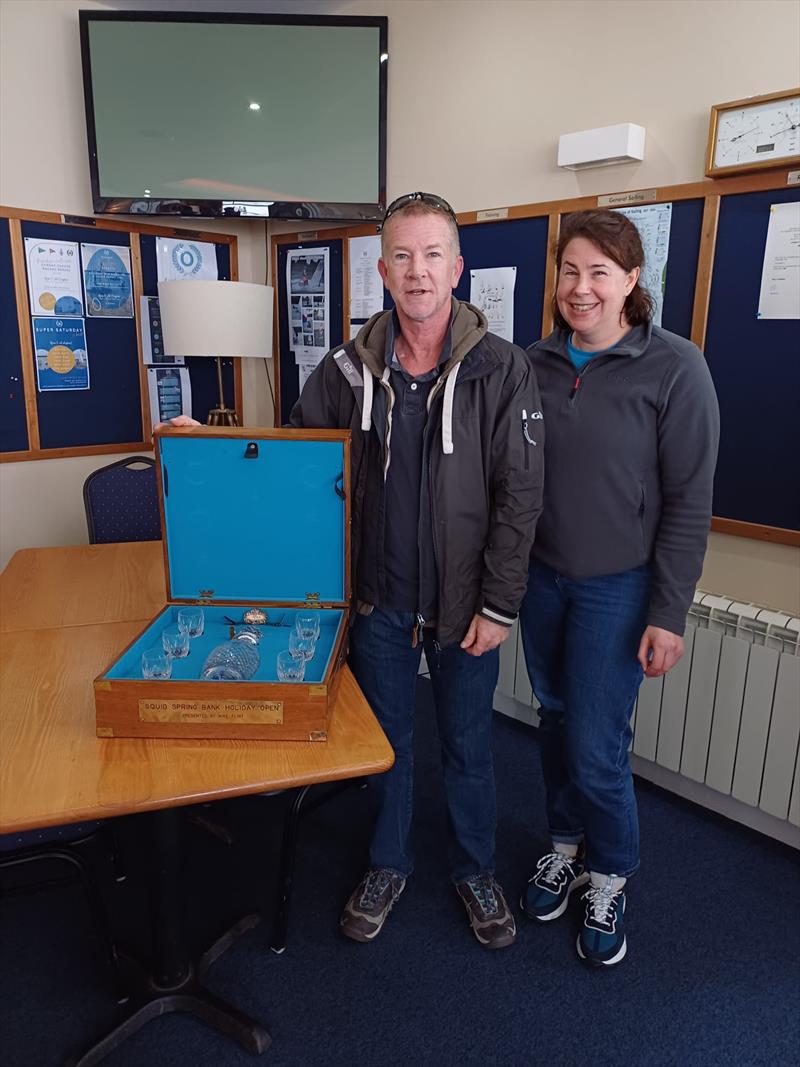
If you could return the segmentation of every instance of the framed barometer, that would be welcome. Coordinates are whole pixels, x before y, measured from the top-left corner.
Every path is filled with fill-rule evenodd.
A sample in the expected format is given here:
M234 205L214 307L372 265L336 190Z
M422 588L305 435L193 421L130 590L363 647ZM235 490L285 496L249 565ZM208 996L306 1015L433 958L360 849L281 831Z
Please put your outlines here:
M800 163L800 89L794 89L712 106L705 174L711 178Z

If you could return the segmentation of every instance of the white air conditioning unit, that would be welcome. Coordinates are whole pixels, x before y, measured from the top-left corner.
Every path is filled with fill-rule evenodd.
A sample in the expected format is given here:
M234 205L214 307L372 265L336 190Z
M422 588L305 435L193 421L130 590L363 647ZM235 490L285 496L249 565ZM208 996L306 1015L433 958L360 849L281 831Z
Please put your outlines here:
M629 122L610 126L562 135L559 140L558 159L558 167L575 171L643 160L646 131L644 127Z

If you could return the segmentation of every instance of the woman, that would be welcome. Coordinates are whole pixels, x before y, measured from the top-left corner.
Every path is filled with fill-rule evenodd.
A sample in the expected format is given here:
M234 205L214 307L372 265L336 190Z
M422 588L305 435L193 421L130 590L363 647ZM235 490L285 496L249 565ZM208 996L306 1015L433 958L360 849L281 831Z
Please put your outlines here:
M642 676L661 677L681 659L686 613L700 575L710 521L712 486L718 439L718 406L705 360L695 344L652 324L653 300L639 283L644 254L636 226L620 213L592 210L566 217L557 247L557 288L554 300L555 331L530 349L540 387L548 438L544 502L532 556L528 589L521 613L524 652L534 692L541 705L540 737L551 848L539 861L522 897L522 909L535 921L547 922L564 914L571 892L585 884L585 916L577 942L578 955L592 964L610 966L622 961L627 949L624 927L625 883L639 866L638 817L628 756L631 714Z

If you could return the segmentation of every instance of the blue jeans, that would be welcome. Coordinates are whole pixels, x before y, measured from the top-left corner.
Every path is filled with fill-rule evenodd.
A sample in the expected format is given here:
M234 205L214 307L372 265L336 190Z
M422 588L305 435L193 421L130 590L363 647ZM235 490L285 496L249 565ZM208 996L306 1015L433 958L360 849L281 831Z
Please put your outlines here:
M441 649L428 628L424 632L424 648L432 682L440 743L449 825L449 861L452 880L458 884L475 875L494 872L496 805L492 752L492 702L499 669L499 655L496 649L476 658L465 653L457 644ZM388 868L406 877L413 871L413 856L409 841L413 795L413 732L416 684L423 645L412 648L413 613L376 609L369 615L358 615L351 634L349 666L395 751L395 763L389 772L368 779L378 801L378 815L370 847L370 866Z
M543 773L546 788L549 831L554 841L577 843L585 838L587 868L594 872L628 877L639 866L639 833L637 808L628 754L631 737L630 718L643 673L636 657L645 624L651 584L650 566L574 582L532 559L526 596L520 613L524 653L533 691L541 704L539 732Z

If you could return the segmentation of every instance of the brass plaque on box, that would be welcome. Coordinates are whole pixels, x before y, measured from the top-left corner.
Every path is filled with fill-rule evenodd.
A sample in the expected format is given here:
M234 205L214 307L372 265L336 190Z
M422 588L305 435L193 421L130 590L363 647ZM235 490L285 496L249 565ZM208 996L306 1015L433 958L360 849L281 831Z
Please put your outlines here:
M144 722L254 724L283 724L283 702L260 700L173 700L139 699L139 719Z

